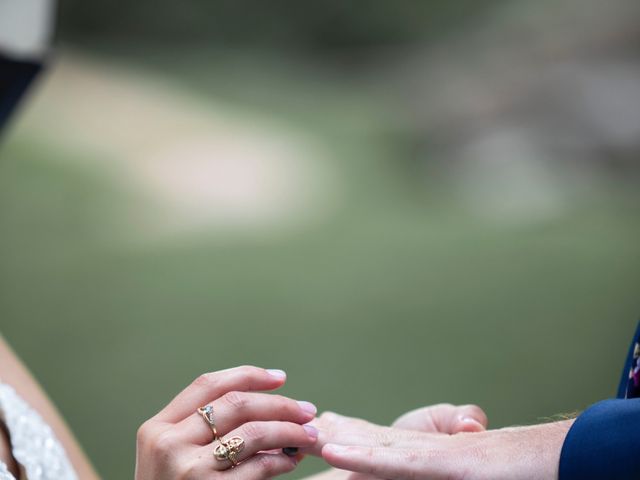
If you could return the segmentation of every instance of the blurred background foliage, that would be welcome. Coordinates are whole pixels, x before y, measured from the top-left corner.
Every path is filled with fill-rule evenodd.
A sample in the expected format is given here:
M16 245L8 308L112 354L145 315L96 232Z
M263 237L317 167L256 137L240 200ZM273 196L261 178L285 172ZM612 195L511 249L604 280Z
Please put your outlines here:
M5 138L0 154L0 312L2 331L50 392L105 478L131 478L136 428L198 374L248 362L289 372L285 393L330 409L387 424L408 409L435 402L478 403L486 409L494 427L538 421L556 413L578 410L612 393L639 310L640 260L639 182L640 120L639 6L636 1L539 1L261 2L255 1L113 2L62 0L59 11L59 38L49 71ZM322 469L322 463L310 458L291 478Z
M222 0L215 1L191 0L187 2L156 2L145 0L133 3L124 1L96 1L62 0L61 5L62 38L85 40L127 40L182 45L194 42L210 42L219 46L318 52L344 48L356 48L405 43L432 37L462 25L500 0L457 0L453 1L435 0L424 1L406 0L391 2L376 0L361 0L350 2L331 0L316 3L279 0L266 5L258 0L246 0L242 1Z

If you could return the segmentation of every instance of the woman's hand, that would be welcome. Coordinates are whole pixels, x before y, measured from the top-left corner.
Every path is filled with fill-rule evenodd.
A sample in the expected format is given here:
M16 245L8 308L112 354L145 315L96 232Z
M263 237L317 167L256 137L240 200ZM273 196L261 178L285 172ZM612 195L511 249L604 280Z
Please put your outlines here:
M393 428L428 433L438 433L450 435L465 432L480 432L486 430L488 423L487 415L480 407L473 405L457 406L449 404L439 404L420 408L409 412L400 417L392 424ZM362 420L342 416L328 412L313 422L319 429L323 438L319 441L314 449L316 455L321 455L322 446L329 441L334 442L347 441L341 435L351 436L355 430L366 435L376 435L378 426ZM311 480L362 480L376 477L355 474L341 470L334 469L307 479Z
M572 420L528 427L511 428L481 432L448 435L410 431L397 428L382 427L361 420L332 415L322 415L316 423L320 430L320 440L315 448L322 448L321 455L331 465L339 469L357 472L349 479L382 478L393 480L463 480L553 480L557 478L560 452L565 436L571 425Z
M263 480L292 471L298 461L279 452L284 447L310 447L316 442L318 434L316 428L306 424L315 417L315 406L307 402L297 402L285 397L255 392L275 390L287 381L284 372L253 367L240 367L233 369L202 375L183 391L164 409L140 427L137 438L136 480L221 479ZM196 409L208 405L212 405L216 429L221 439L242 438L245 447L237 452L237 465L234 469L230 459L217 460L213 454L214 448L221 443L213 440L213 431Z

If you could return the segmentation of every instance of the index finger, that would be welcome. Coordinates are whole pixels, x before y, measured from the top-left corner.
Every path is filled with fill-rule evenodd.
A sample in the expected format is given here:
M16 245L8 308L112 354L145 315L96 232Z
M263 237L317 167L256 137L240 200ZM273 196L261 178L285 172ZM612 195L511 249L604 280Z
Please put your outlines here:
M180 393L161 411L156 415L156 419L164 422L175 423L183 420L199 408L217 399L226 393L233 391L267 391L276 389L282 386L286 380L286 373L281 370L269 370L251 366L243 366L225 370L202 374Z

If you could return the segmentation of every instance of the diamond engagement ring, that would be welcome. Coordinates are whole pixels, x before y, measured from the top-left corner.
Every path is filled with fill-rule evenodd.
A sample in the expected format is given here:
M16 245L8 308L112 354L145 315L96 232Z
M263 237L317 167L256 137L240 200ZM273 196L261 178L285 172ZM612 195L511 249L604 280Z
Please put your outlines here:
M198 408L197 412L198 412L210 428L213 434L213 441L218 440L218 435L214 418L214 408L210 405Z

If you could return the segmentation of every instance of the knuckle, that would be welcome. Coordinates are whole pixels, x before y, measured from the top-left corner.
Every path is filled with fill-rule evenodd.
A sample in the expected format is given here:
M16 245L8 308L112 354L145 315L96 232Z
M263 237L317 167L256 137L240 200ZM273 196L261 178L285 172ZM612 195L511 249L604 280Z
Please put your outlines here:
M175 451L176 443L176 438L170 430L165 430L167 431L162 432L155 436L151 442L153 451L164 456L170 455Z
M316 421L319 425L323 425L324 427L328 429L332 427L334 423L334 419L335 415L330 412L323 412L320 416L316 417Z
M263 371L263 370L255 366L249 365L243 365L239 367L238 368L238 372L244 377L254 377L259 375L264 372Z
M314 426L322 428L320 429L330 434L332 434L337 431L339 427L336 422L335 414L328 412L324 412L318 417L314 421Z
M327 423L327 422L323 420L322 416L318 416L320 417L316 417L312 422L312 425L317 428L324 431L328 432L332 431L331 425Z
M365 420L357 418L349 418L344 422L348 425L350 425L356 428L369 428L373 426L371 423Z
M261 423L255 422L251 422L244 425L243 430L243 435L247 440L252 441L257 441L261 440L265 438L267 434L266 429Z
M146 420L138 429L136 435L137 441L140 443L146 443L150 439L152 435L152 431L154 430L153 423L151 420Z
M213 387L216 383L216 378L215 373L208 372L200 375L194 380L193 385L205 388L209 388Z
M434 420L436 424L441 425L442 423L446 423L446 419L451 418L460 409L456 405L449 403L443 403L430 407L432 408L427 407L426 411Z
M322 422L327 422L331 420L334 415L333 413L325 411L318 417L318 419L324 421Z
M248 402L248 398L246 393L234 391L224 394L222 398L224 402L235 409L241 409L245 407Z
M321 414L319 418L325 423L329 424L340 425L344 425L359 426L363 427L370 424L367 421L353 417L349 417L338 414L330 411L326 411Z

